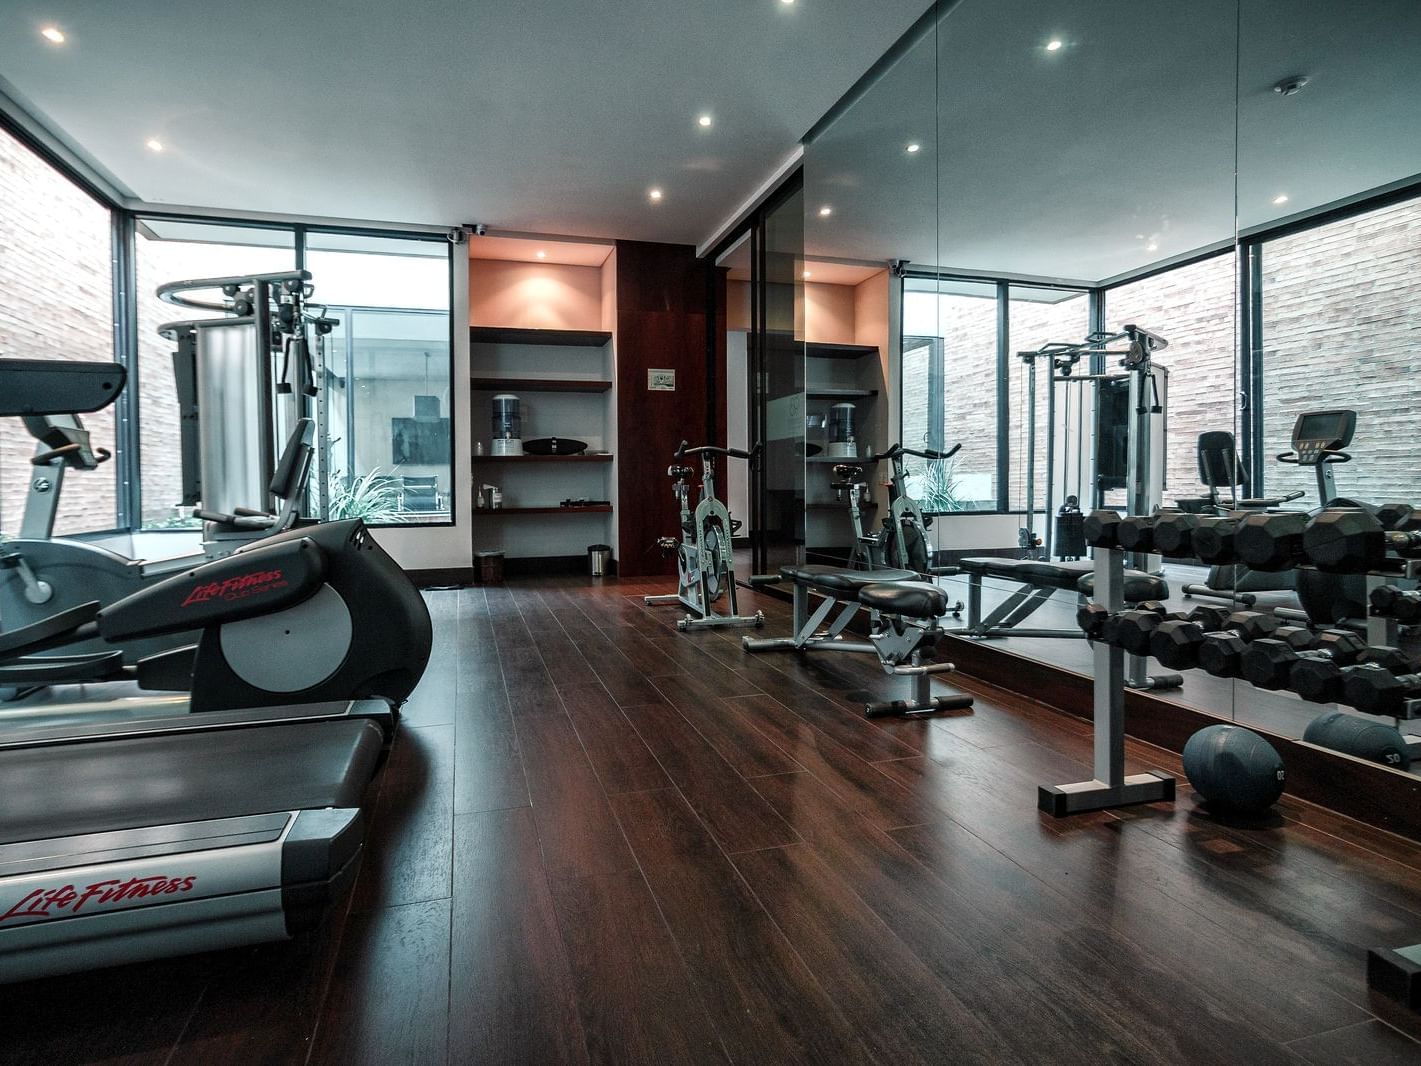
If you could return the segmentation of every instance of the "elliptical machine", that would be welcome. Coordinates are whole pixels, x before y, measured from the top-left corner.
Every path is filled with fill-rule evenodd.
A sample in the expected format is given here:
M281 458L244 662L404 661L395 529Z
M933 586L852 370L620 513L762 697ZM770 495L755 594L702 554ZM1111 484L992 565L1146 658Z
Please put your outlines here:
M307 333L315 331L318 341L333 321L305 310L312 291L309 272L302 271L174 282L160 287L159 296L178 306L225 313L225 317L166 323L157 331L177 343L173 356L179 403L184 504L203 522L202 553L155 560L135 560L89 542L51 537L65 471L95 469L108 454L93 448L71 399L60 397L47 409L65 414L26 414L26 427L38 441L20 536L0 545L0 627L9 632L88 601L111 604L150 584L300 523L320 431L317 371ZM191 633L168 637L136 638L124 646L127 663L195 637ZM277 429L289 434L279 459L274 452ZM43 366L29 376L43 387ZM222 294L219 300L205 295L210 289Z
M663 537L657 543L664 553L674 550L677 558L678 588L674 594L644 596L647 606L681 604L690 612L676 623L680 631L696 628L763 626L763 611L750 615L739 614L733 559L733 535L741 526L715 494L715 456L756 461L762 446L758 444L749 451L707 445L693 448L682 441L668 470L679 506L681 538ZM699 501L691 508L691 486L696 471L680 462L688 456L700 456L702 467ZM718 614L712 606L726 596L729 614Z

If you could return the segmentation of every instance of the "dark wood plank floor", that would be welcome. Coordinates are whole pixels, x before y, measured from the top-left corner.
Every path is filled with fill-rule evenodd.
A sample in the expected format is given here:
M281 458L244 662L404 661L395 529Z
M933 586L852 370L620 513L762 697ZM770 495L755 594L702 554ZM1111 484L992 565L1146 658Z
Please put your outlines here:
M923 721L866 722L859 705L904 687L862 656L745 655L736 631L677 634L674 608L643 608L639 597L661 583L546 579L493 588L429 593L438 646L372 794L369 849L349 903L311 939L55 979L2 990L0 1063L856 1063L1421 1063L1421 1022L1367 993L1362 969L1367 946L1421 941L1421 849L1293 800L1262 824L1221 824L1183 795L1177 803L1053 822L1034 810L1036 785L1081 779L1091 759L1088 725L970 679L954 679L979 697L975 711ZM1131 767L1180 771L1174 755L1132 743ZM788 627L785 604L745 594L776 633Z

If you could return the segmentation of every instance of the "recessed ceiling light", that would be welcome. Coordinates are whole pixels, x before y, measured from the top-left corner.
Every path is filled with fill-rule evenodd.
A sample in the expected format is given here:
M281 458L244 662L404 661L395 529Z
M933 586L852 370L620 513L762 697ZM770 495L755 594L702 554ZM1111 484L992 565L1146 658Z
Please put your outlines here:
M539 259L545 259L547 254L545 250L540 250L536 252L536 257Z
M156 138L148 138L145 143L148 148L154 152L162 152L165 146Z
M708 128L712 125L713 119L711 115L707 113L708 114L701 114L697 120L699 127Z
M785 5L792 5L796 0L781 0L781 3Z
M921 145L915 141L907 145L905 151L910 154L915 154L921 150Z
M65 42L66 38L65 34L58 28L54 26L47 26L40 31L42 36L47 40L55 44L60 44Z
M1272 203L1276 205L1281 205L1287 203L1289 199L1288 194L1279 194L1273 198Z
M1047 43L1045 47L1047 51L1054 52L1060 50L1063 46L1062 40L1058 39L1052 39Z
M824 205L819 208L818 213L820 217L828 217L832 214L833 208L829 205Z
M653 188L649 190L648 195L649 199L654 202L658 202L662 200L663 196L663 191L659 188Z
M1157 251L1159 245L1155 242L1151 242L1146 246L1146 250L1150 252Z

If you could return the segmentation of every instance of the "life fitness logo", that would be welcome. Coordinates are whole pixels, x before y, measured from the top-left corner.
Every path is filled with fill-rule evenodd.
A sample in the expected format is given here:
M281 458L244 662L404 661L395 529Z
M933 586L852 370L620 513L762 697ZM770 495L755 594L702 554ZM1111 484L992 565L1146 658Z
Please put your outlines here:
M194 587L180 606L185 608L195 604L201 604L216 599L235 601L283 588L288 584L281 569L254 571L246 574Z
M55 912L63 912L70 917L86 910L135 899L186 894L194 888L197 878L193 876L170 877L163 874L122 881L115 879L96 882L78 890L72 883L56 888L39 888L28 893L0 916L0 922L31 918L47 919L62 916Z

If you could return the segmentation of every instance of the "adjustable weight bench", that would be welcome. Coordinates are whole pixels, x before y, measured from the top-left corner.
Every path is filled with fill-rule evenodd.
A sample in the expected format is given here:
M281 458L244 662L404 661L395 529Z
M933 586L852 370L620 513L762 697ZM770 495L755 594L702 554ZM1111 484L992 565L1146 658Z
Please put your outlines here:
M964 558L958 565L968 576L968 618L961 635L983 638L1013 636L1080 639L1085 635L1076 627L1065 629L1023 629L1020 624L1048 602L1057 590L1075 591L1081 603L1092 594L1094 585L1093 563L1089 561L1054 562L996 557ZM1124 575L1123 598L1126 603L1165 599L1169 594L1168 584L1161 578L1141 571L1126 570ZM992 578L1019 583L1019 587L984 617L982 611L983 578Z
M793 636L776 638L742 637L742 646L749 651L792 650L803 652L818 650L876 654L886 674L912 677L914 682L912 699L869 703L864 710L868 718L896 715L913 717L938 711L971 707L974 699L967 695L933 696L930 687L930 675L954 671L954 664L931 662L937 642L946 633L939 621L952 607L947 593L937 585L920 580L916 572L905 570L861 571L813 564L781 567L781 577L793 583ZM870 632L868 642L843 638L843 631L863 608L869 612ZM820 603L810 611L810 596L820 597Z

